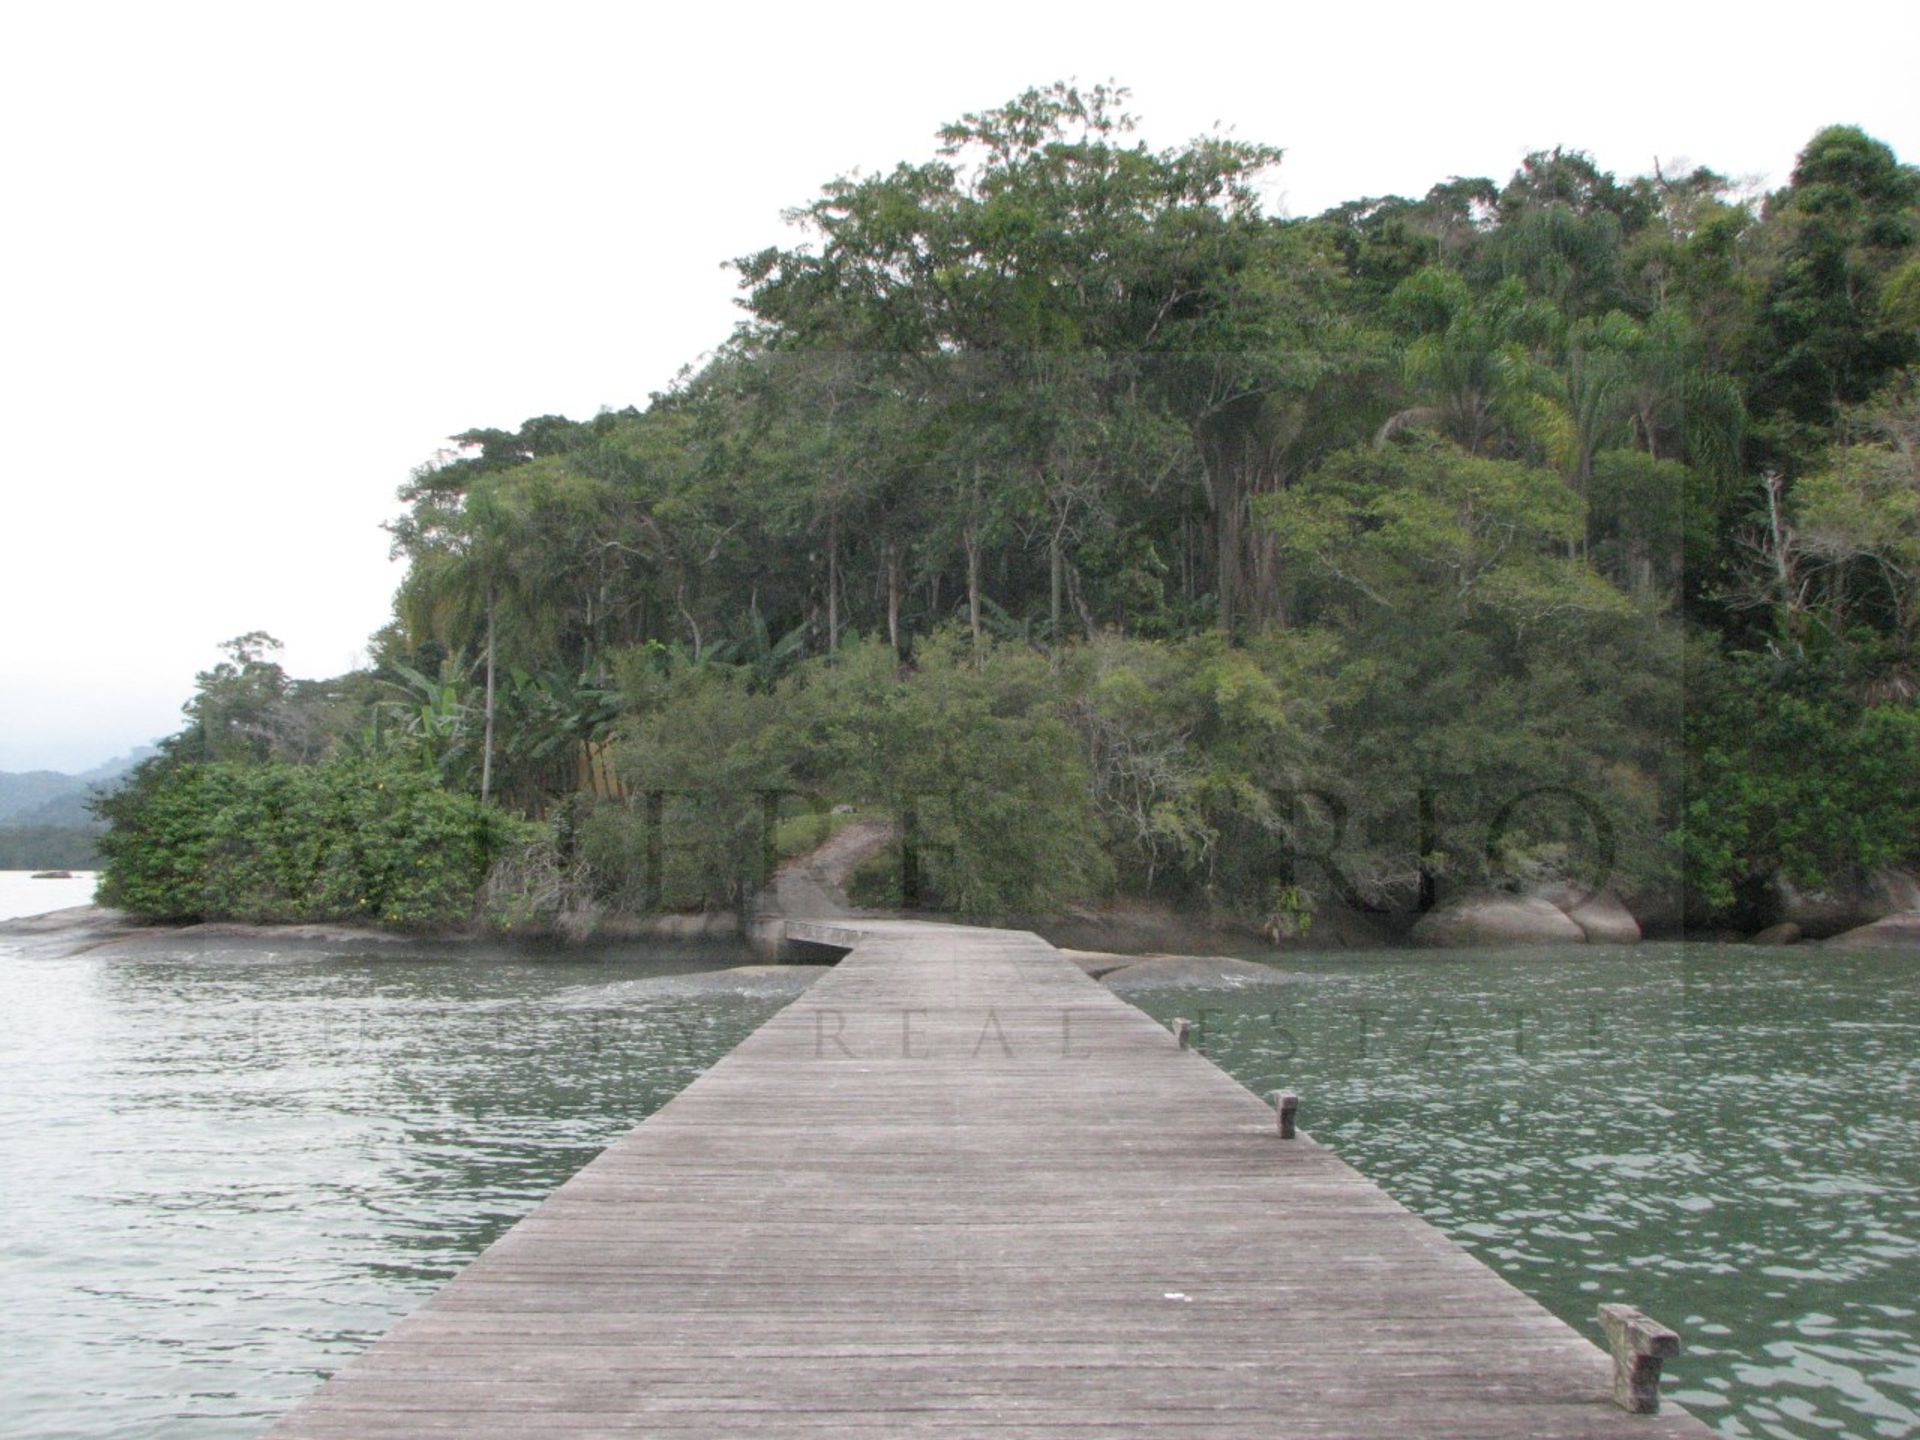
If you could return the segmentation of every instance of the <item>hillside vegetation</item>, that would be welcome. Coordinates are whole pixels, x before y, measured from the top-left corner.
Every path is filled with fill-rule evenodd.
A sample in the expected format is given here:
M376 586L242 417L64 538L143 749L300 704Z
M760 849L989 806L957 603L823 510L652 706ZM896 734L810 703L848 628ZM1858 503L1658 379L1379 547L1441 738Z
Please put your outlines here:
M52 771L0 772L0 869L91 868L99 859L96 842L101 825L92 812L91 801L118 783L141 759L152 752L143 748L76 775Z
M186 794L229 844L285 823L275 785L317 798L405 771L430 778L475 839L407 920L470 911L481 869L495 914L526 917L565 905L739 906L763 879L769 814L846 803L892 813L911 842L893 896L973 913L1044 913L1114 892L1163 898L1296 933L1331 903L1408 915L1453 890L1564 880L1619 888L1646 917L1757 920L1778 884L1837 885L1920 857L1920 671L1920 172L1856 128L1820 130L1781 189L1750 197L1705 167L1620 179L1574 149L1537 153L1507 179L1450 178L1418 198L1362 198L1310 219L1264 214L1258 195L1281 152L1217 134L1162 152L1137 142L1120 91L1051 86L945 127L931 156L832 184L794 213L799 241L736 260L744 319L705 361L643 407L466 433L406 482L391 539L408 567L369 670L324 683L290 683L256 634L200 679L186 728L111 809L109 894L144 909L143 866L180 864L167 913L308 914L347 908L355 887L243 884L160 822ZM391 844L433 865L397 812ZM455 823L413 788L421 826ZM306 766L318 780L246 778Z

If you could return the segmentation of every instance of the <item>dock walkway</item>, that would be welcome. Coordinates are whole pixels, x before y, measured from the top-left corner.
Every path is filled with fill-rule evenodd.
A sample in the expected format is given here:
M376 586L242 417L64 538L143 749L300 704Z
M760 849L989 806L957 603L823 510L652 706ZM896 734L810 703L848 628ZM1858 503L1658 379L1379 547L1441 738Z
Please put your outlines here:
M1279 1140L1272 1108L1028 933L845 919L793 924L797 939L852 948L835 969L531 1212L440 1293L315 1393L271 1432L282 1440L407 1437L1033 1437L1470 1437L1475 1440L1708 1435L1685 1411L1636 1416L1610 1405L1611 1359L1311 1139Z

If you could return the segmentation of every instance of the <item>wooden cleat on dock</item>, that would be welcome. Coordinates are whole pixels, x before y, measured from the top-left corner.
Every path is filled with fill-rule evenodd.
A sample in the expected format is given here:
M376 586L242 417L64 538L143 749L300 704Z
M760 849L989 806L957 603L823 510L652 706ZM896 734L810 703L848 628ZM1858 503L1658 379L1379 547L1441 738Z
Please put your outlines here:
M1278 1133L1280 1138L1290 1140L1296 1137L1296 1123L1298 1104L1298 1095L1288 1091L1274 1091L1271 1097L1275 1106Z
M1614 1362L1614 1402L1631 1413L1653 1414L1660 1409L1659 1381L1664 1360L1677 1354L1681 1345L1677 1333L1655 1322L1634 1307L1623 1304L1607 1304L1599 1307L1599 1318L1606 1333Z

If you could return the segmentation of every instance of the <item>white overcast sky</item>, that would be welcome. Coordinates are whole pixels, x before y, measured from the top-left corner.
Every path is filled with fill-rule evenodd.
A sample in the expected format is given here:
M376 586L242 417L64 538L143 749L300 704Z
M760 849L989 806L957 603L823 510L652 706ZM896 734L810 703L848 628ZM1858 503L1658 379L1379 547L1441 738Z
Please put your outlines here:
M726 336L736 316L726 259L789 238L778 216L836 174L928 156L938 124L1060 77L1129 85L1149 143L1171 146L1219 124L1287 150L1273 200L1298 215L1364 194L1417 193L1452 174L1506 176L1526 151L1566 143L1629 175L1681 157L1777 185L1819 125L1854 122L1920 159L1919 23L1910 4L1493 6L1236 4L707 7L624 4L6 4L0 16L0 507L0 769L80 769L175 728L179 705L223 638L260 627L282 638L293 674L334 674L357 663L397 580L381 530L397 486L454 431L637 403Z

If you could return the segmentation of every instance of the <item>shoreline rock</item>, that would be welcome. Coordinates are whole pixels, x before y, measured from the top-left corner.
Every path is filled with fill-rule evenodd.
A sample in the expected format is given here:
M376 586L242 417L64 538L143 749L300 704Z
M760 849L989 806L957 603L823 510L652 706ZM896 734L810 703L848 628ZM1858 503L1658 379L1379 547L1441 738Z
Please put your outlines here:
M1062 955L1077 965L1094 979L1100 979L1115 971L1154 957L1137 954L1082 950L1065 947L1057 947Z
M614 1008L637 1001L728 995L749 998L791 998L801 994L832 967L818 964L748 964L727 968L615 981L574 997L570 1003L581 1008Z
M1258 986L1282 986L1298 982L1297 976L1268 965L1221 956L1191 955L1161 955L1133 958L1133 962L1104 972L1099 976L1114 992L1123 994L1162 988L1244 988Z
M1419 917L1408 934L1408 944L1430 948L1566 943L1587 943L1588 935L1580 924L1547 899L1476 892Z
M1905 949L1920 950L1920 908L1887 915L1871 923L1847 931L1824 942L1824 947L1844 950L1867 949Z
M510 943L602 945L631 941L736 941L742 936L741 924L733 914L594 915L568 918L502 931L475 924L415 930L396 930L329 922L263 923L224 920L169 924L140 921L122 911L87 904L0 921L0 936L87 939L89 948L135 940L254 940L267 942L352 944L372 947L478 943Z
M1620 899L1609 892L1598 892L1563 912L1583 931L1588 944L1637 944L1644 938L1640 924Z
M1051 917L1020 917L1015 924L1030 929L1058 947L1092 954L1149 955L1226 953L1240 955L1272 955L1290 950L1313 951L1384 948L1396 943L1393 926L1372 915L1335 907L1315 916L1306 935L1279 943L1251 923L1234 917L1188 912L1138 900L1069 908L1064 914Z
M1755 918L1768 924L1791 923L1799 925L1805 938L1819 940L1834 938L1868 927L1881 920L1920 911L1920 877L1903 870L1885 868L1850 882L1837 882L1822 890L1802 889L1784 876L1776 876L1767 888L1767 895Z
M118 927L133 928L136 922L123 912L92 904L62 908L37 914L0 920L0 934L40 935Z

